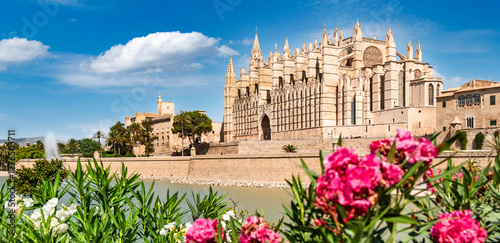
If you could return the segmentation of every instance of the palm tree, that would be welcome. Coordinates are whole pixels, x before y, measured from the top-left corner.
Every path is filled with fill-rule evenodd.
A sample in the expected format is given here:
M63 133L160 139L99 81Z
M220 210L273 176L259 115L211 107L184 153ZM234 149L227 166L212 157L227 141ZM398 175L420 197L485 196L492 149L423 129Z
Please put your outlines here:
M107 144L109 144L113 146L114 150L114 154L116 154L117 149L116 147L117 144L121 146L124 144L124 140L117 131L110 131L108 135L108 139L106 140ZM120 151L117 153L120 154Z
M72 156L72 158L74 154L74 150L78 148L78 144L76 140L72 138L73 139L69 139L67 144L66 145L66 149L67 147L70 151L71 149Z
M60 153L64 153L63 152L65 149L65 144L61 143L57 143L57 146Z
M141 152L142 134L142 130L143 130L142 126L138 123L133 123L128 127L131 133L131 138L134 144L137 143L139 147L139 157L141 156Z
M182 133L181 142L182 145L181 152L182 150L181 155L184 156L184 148L183 144L184 138L184 126L192 123L190 117L186 111L180 111L180 113L174 117L175 121L181 124Z
M10 153L8 146L4 145L0 146L0 162L1 170L7 169L6 168L7 166Z
M101 131L96 131L96 132L93 136L93 138L97 138L98 139L100 154L101 158L102 156L102 151L101 147L100 138L105 138L105 134Z
M39 150L44 150L44 145L42 141L39 140L32 146Z

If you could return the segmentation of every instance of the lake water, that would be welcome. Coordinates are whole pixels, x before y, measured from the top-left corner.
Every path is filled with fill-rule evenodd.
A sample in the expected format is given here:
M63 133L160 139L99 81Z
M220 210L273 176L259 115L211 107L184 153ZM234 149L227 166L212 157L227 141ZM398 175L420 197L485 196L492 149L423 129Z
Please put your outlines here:
M228 194L226 199L230 199L236 203L239 209L247 209L252 215L256 211L265 216L265 219L269 221L276 222L284 215L283 204L289 205L291 198L285 189L254 188L246 187L236 187L212 186L212 189L220 194ZM201 185L174 184L163 181L155 181L154 191L156 195L159 195L161 200L165 202L167 190L170 190L170 194L178 191L181 195L186 193L186 199L192 200L191 191L196 194L207 195L209 190L209 186ZM146 188L150 187L153 181L144 181ZM182 205L184 210L188 210L187 203L184 201ZM0 178L0 185L4 184L4 183L7 178ZM231 201L229 201L229 206L233 205ZM67 201L69 198L65 200L63 197L62 201Z

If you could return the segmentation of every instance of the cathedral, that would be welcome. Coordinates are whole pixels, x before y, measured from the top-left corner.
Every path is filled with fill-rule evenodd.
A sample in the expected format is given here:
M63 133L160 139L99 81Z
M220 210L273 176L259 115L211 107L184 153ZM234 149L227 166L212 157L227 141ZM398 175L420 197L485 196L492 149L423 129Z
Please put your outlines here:
M443 79L433 77L433 67L424 62L420 42L414 51L411 39L408 43L405 55L397 51L392 31L389 27L384 40L363 37L361 26L357 21L351 37L345 37L342 29L335 28L332 35L324 28L320 44L315 38L314 43L306 43L292 51L286 38L282 54L278 52L277 44L264 61L257 34L255 36L248 71L241 67L238 79L230 56L224 91L224 114L221 138L224 142L251 140L324 139L334 139L340 136L371 138L386 137L388 133L392 134L399 128L412 131L414 136L425 136L435 132L436 107L435 100L442 90Z

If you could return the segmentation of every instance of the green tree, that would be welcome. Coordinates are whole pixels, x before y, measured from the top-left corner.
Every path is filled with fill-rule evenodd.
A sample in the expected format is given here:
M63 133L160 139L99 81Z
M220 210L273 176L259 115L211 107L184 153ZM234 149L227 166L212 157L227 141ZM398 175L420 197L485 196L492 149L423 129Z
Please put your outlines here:
M196 138L201 138L201 135L211 132L213 129L212 124L212 120L208 116L197 111L187 112L182 111L174 117L174 122L172 128L172 133L174 134L181 133L181 138L188 137L191 144L195 144Z
M151 118L147 118L141 123L142 129L142 142L145 147L145 153L148 158L150 154L154 152L154 140L158 139L158 137L154 135L153 134L152 120Z
M73 157L74 154L76 149L77 151L78 147L78 144L76 140L72 138L70 139L69 139L67 144L66 145L66 149L68 149L71 153Z
M99 147L100 156L102 157L102 148L100 140L101 138L105 138L105 134L101 131L96 131L96 133L94 133L93 138L97 138L98 139Z
M58 150L61 154L62 153L66 150L65 144L63 143L57 143Z
M85 139L78 140L78 151L85 157L93 157L94 152L99 150L100 146L100 145L97 141L93 140L90 138L83 138Z
M139 158L141 155L141 148L143 129L141 125L141 124L133 122L128 128L131 135L131 139L133 143L134 144L138 144L139 148Z
M122 139L117 131L110 131L107 138L106 142L108 145L112 145L114 150L114 154L117 154L117 145L122 145L124 141ZM119 151L118 154L120 154Z
M29 146L27 147L20 147L20 148L16 150L16 161L18 161L22 159L38 159L43 158L45 157L44 150L37 148L37 146Z
M39 150L43 150L45 149L44 145L42 141L38 140L37 142L36 140L36 143L32 145L34 147Z
M110 133L114 133L115 138L110 140L106 141L108 145L112 145L113 147L118 149L118 154L124 155L125 154L131 150L133 146L133 144L131 140L131 136L130 131L128 131L124 124L119 121L117 123L110 128ZM115 142L111 142L111 140L113 141Z
M181 151L181 156L184 156L184 138L188 135L187 131L191 131L192 130L191 117L189 116L189 112L184 111L180 111L180 113L174 117L174 121L173 123L172 130L171 128L173 134L176 134L180 132L182 146Z
M7 142L0 146L0 165L3 171L7 169L11 153L10 149L9 151L9 146L14 147L15 150L20 149L19 144L18 144L14 142Z
M1 145L0 148L0 165L2 170L6 170L8 162L8 159L10 155L10 152L7 146L8 145Z
M16 186L16 191L23 195L30 195L34 193L41 193L40 187L43 183L42 184L42 180L52 181L53 183L57 178L61 182L68 177L68 173L64 167L61 160L53 160L50 162L45 159L35 161L33 168L25 168L23 165L22 168L16 170L15 175L14 181Z

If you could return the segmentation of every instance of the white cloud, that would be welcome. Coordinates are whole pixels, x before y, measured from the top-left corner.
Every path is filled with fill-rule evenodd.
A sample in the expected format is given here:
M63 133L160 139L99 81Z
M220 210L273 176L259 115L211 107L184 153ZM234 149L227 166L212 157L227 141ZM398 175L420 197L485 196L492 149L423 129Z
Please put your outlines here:
M212 59L218 57L238 54L238 52L224 45L219 45L220 39L206 36L198 32L182 33L178 32L160 32L147 35L149 36L134 38L124 45L119 44L114 46L110 49L97 57L92 58L87 62L81 64L80 70L93 72L99 74L117 73L127 71L147 71L149 67L154 66L158 67L162 71L169 71L192 68L194 63L197 67L202 62L208 62Z
M0 41L0 70L5 70L7 67L9 65L32 61L32 60L46 56L48 53L49 46L44 45L39 41L30 41L25 38L19 38L15 37L11 39L4 39Z

